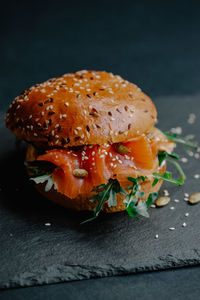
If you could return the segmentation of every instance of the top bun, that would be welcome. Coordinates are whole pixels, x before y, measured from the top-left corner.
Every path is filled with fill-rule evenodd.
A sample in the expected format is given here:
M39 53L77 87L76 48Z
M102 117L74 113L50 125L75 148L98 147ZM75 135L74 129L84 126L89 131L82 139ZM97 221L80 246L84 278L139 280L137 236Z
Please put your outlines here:
M6 118L6 125L19 139L23 139L34 144L37 147L45 147L45 148L57 146L63 147L110 143L118 143L132 138L148 131L155 125L157 115L156 109L150 98L145 94L136 85L129 82L116 75L101 71L82 71L66 74L56 78L50 79L44 83L38 84L24 91L20 96L16 97L10 106Z

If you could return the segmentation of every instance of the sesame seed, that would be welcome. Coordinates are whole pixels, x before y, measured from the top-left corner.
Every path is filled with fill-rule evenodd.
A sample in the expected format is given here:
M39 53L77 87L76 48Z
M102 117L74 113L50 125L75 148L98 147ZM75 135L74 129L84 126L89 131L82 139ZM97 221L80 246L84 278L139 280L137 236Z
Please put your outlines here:
M173 210L176 208L172 206L171 205L170 209Z
M79 130L82 130L82 127L78 127L75 129Z
M175 227L170 227L169 230L171 230L171 231L175 230Z
M165 196L169 196L169 194L168 190L164 189L163 192L163 193Z
M184 222L182 225L182 227L186 227L188 225Z
M188 217L189 215L189 213L185 213L185 217Z
M43 225L47 226L51 226L51 223L46 223Z
M159 237L159 235L157 233L155 236L155 239L158 239Z
M188 161L188 159L184 157L183 156L180 160L184 163L187 163Z
M34 133L34 136L38 136L38 134L36 133Z
M76 130L74 130L74 134L76 134L77 136L78 132L77 130Z
M185 198L186 197L189 197L189 194L188 193L184 193Z
M194 177L195 179L199 179L200 178L200 174L195 174Z
M65 106L68 107L69 105L69 103L67 102L65 102Z
M191 151L189 151L188 154L190 157L193 157L194 153Z
M151 204L150 208L151 207L152 208L156 208L156 205L155 204Z
M43 112L42 110L41 115L44 116L44 111Z
M174 199L174 202L179 203L181 201L178 199Z

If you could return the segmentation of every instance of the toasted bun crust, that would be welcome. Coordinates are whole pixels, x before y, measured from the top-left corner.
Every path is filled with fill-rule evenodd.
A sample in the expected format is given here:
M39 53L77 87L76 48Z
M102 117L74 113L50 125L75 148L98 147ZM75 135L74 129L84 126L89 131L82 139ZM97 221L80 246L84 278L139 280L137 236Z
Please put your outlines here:
M57 146L65 147L92 144L117 143L134 137L139 134L146 132L154 126L157 116L156 109L150 98L145 94L135 85L111 73L100 71L79 71L79 72L67 74L36 85L25 91L13 101L8 111L6 118L6 125L19 139L23 139L34 144L37 147L43 147L45 148Z

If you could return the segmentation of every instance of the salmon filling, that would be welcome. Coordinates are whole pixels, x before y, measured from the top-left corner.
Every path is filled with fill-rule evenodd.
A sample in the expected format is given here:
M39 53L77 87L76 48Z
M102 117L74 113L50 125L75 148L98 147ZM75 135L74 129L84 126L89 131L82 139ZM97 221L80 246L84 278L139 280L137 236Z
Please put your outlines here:
M159 164L157 154L158 151L164 151L171 152L174 144L162 135L162 138L150 138L143 134L131 140L118 144L93 145L75 149L57 149L47 150L45 154L38 156L36 160L45 161L49 161L57 166L51 174L57 188L57 191L72 199L83 193L90 193L94 187L107 183L110 178L116 178L122 187L126 188L130 183L127 178L129 176L135 177L139 176L148 176L159 169ZM79 169L83 170L86 174L84 178L75 176L75 170Z

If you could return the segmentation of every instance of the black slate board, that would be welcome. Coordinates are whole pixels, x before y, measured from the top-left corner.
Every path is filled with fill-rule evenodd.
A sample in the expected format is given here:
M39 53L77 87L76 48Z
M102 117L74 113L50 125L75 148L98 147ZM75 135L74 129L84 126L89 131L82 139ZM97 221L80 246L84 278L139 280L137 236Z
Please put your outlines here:
M153 270L157 270L200 264L200 240L199 236L200 220L199 216L200 205L191 206L183 200L184 192L191 193L200 191L200 179L193 179L194 174L200 173L199 160L189 157L189 163L183 165L187 178L186 184L182 187L178 187L164 184L162 189L167 188L172 199L171 204L161 209L150 208L150 219L142 219L135 221L128 217L125 212L109 215L102 215L93 223L80 226L79 223L86 218L88 214L69 211L51 203L38 194L27 180L23 167L23 148L15 143L15 139L3 126L3 113L1 119L1 148L0 153L1 167L0 218L1 222L0 235L0 288L35 285L116 275ZM184 134L195 133L198 140L200 124L198 119L200 106L199 102L200 96L163 97L155 100L159 114L159 127L164 130L181 125ZM194 125L187 124L188 113L197 113L197 119ZM175 198L180 199L180 203L173 202ZM176 227L175 231L168 230L172 226ZM50 222L52 226L45 226L45 222ZM189 217L183 216L186 212L190 213ZM182 227L183 222L187 223L186 228ZM159 234L159 239L155 239L155 234ZM178 152L187 157L183 151ZM173 205L175 210L169 208Z

